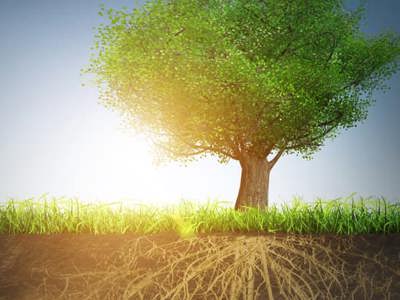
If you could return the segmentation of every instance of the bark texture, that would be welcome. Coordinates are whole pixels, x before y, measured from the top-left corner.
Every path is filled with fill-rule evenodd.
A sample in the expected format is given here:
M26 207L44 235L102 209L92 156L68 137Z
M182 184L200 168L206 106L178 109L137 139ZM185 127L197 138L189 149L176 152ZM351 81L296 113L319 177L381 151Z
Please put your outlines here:
M240 187L235 206L235 210L239 210L245 207L256 207L263 209L268 206L268 198L269 178L271 169L267 160L256 157L248 157L240 159L240 164L242 169Z

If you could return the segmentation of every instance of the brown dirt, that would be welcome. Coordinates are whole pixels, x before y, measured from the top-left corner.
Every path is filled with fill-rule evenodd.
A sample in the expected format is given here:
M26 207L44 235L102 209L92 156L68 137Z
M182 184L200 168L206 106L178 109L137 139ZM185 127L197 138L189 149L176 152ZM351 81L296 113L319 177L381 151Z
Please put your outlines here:
M400 234L386 235L365 235L345 237L330 235L315 236L278 234L274 235L234 234L201 235L191 239L181 239L174 232L144 236L130 234L118 235L66 234L38 235L0 235L0 299L191 299L279 299L400 299Z

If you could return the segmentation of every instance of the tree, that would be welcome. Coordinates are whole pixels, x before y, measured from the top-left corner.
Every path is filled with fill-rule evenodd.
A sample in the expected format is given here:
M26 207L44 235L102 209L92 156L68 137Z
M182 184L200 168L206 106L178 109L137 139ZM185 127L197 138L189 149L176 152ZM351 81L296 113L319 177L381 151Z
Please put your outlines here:
M152 0L140 8L130 11L126 8L118 11L102 8L99 14L107 16L107 22L98 27L90 64L85 71L95 74L104 104L121 112L132 126L151 133L155 142L169 158L187 160L207 154L217 155L222 163L231 159L239 161L242 169L240 188L235 206L236 210L248 206L264 208L268 205L268 184L271 170L282 155L296 153L308 158L319 149L327 138L333 138L342 129L348 129L366 118L369 105L373 102L371 94L374 89L385 88L384 82L397 70L400 47L399 37L392 33L384 33L370 38L360 31L359 25L364 7L351 11L345 9L343 0L292 1L288 0Z

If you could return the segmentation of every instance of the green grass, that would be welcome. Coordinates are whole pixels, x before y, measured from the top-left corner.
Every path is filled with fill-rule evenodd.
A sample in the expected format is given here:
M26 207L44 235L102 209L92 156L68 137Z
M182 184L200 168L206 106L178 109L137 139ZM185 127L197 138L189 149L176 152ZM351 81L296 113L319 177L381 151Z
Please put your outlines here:
M122 203L106 204L89 204L81 203L76 199L54 198L41 197L37 199L29 199L21 201L9 200L0 207L0 233L13 234L25 233L34 234L67 233L92 233L96 234L117 233L136 233L143 234L175 231L184 237L190 237L197 233L230 232L279 232L307 234L312 233L354 234L377 233L400 233L400 202L390 203L384 199L360 198L356 200L352 197L325 201L320 199L308 204L296 198L290 203L279 206L270 206L268 210L262 211L253 208L242 211L237 211L224 207L219 202L210 202L204 205L198 205L192 202L184 201L179 205L171 207L159 208L150 206L126 207Z

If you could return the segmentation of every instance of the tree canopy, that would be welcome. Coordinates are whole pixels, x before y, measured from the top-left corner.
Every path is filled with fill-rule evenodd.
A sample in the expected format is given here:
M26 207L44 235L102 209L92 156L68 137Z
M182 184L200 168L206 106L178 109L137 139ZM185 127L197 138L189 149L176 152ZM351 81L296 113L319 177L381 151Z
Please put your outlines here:
M308 157L318 150L326 138L334 137L341 129L349 128L366 118L369 105L373 101L371 91L384 87L385 80L397 70L400 45L398 35L388 32L370 38L360 31L359 24L363 14L362 7L352 11L346 10L342 0L321 0L307 1L273 0L256 1L242 0L151 0L141 8L117 10L103 8L99 14L106 16L108 21L98 27L93 54L87 71L96 75L104 103L122 113L132 126L150 131L156 142L174 159L187 159L200 154L215 154L223 161L241 158L248 155L268 160L273 165L282 154L295 152Z

